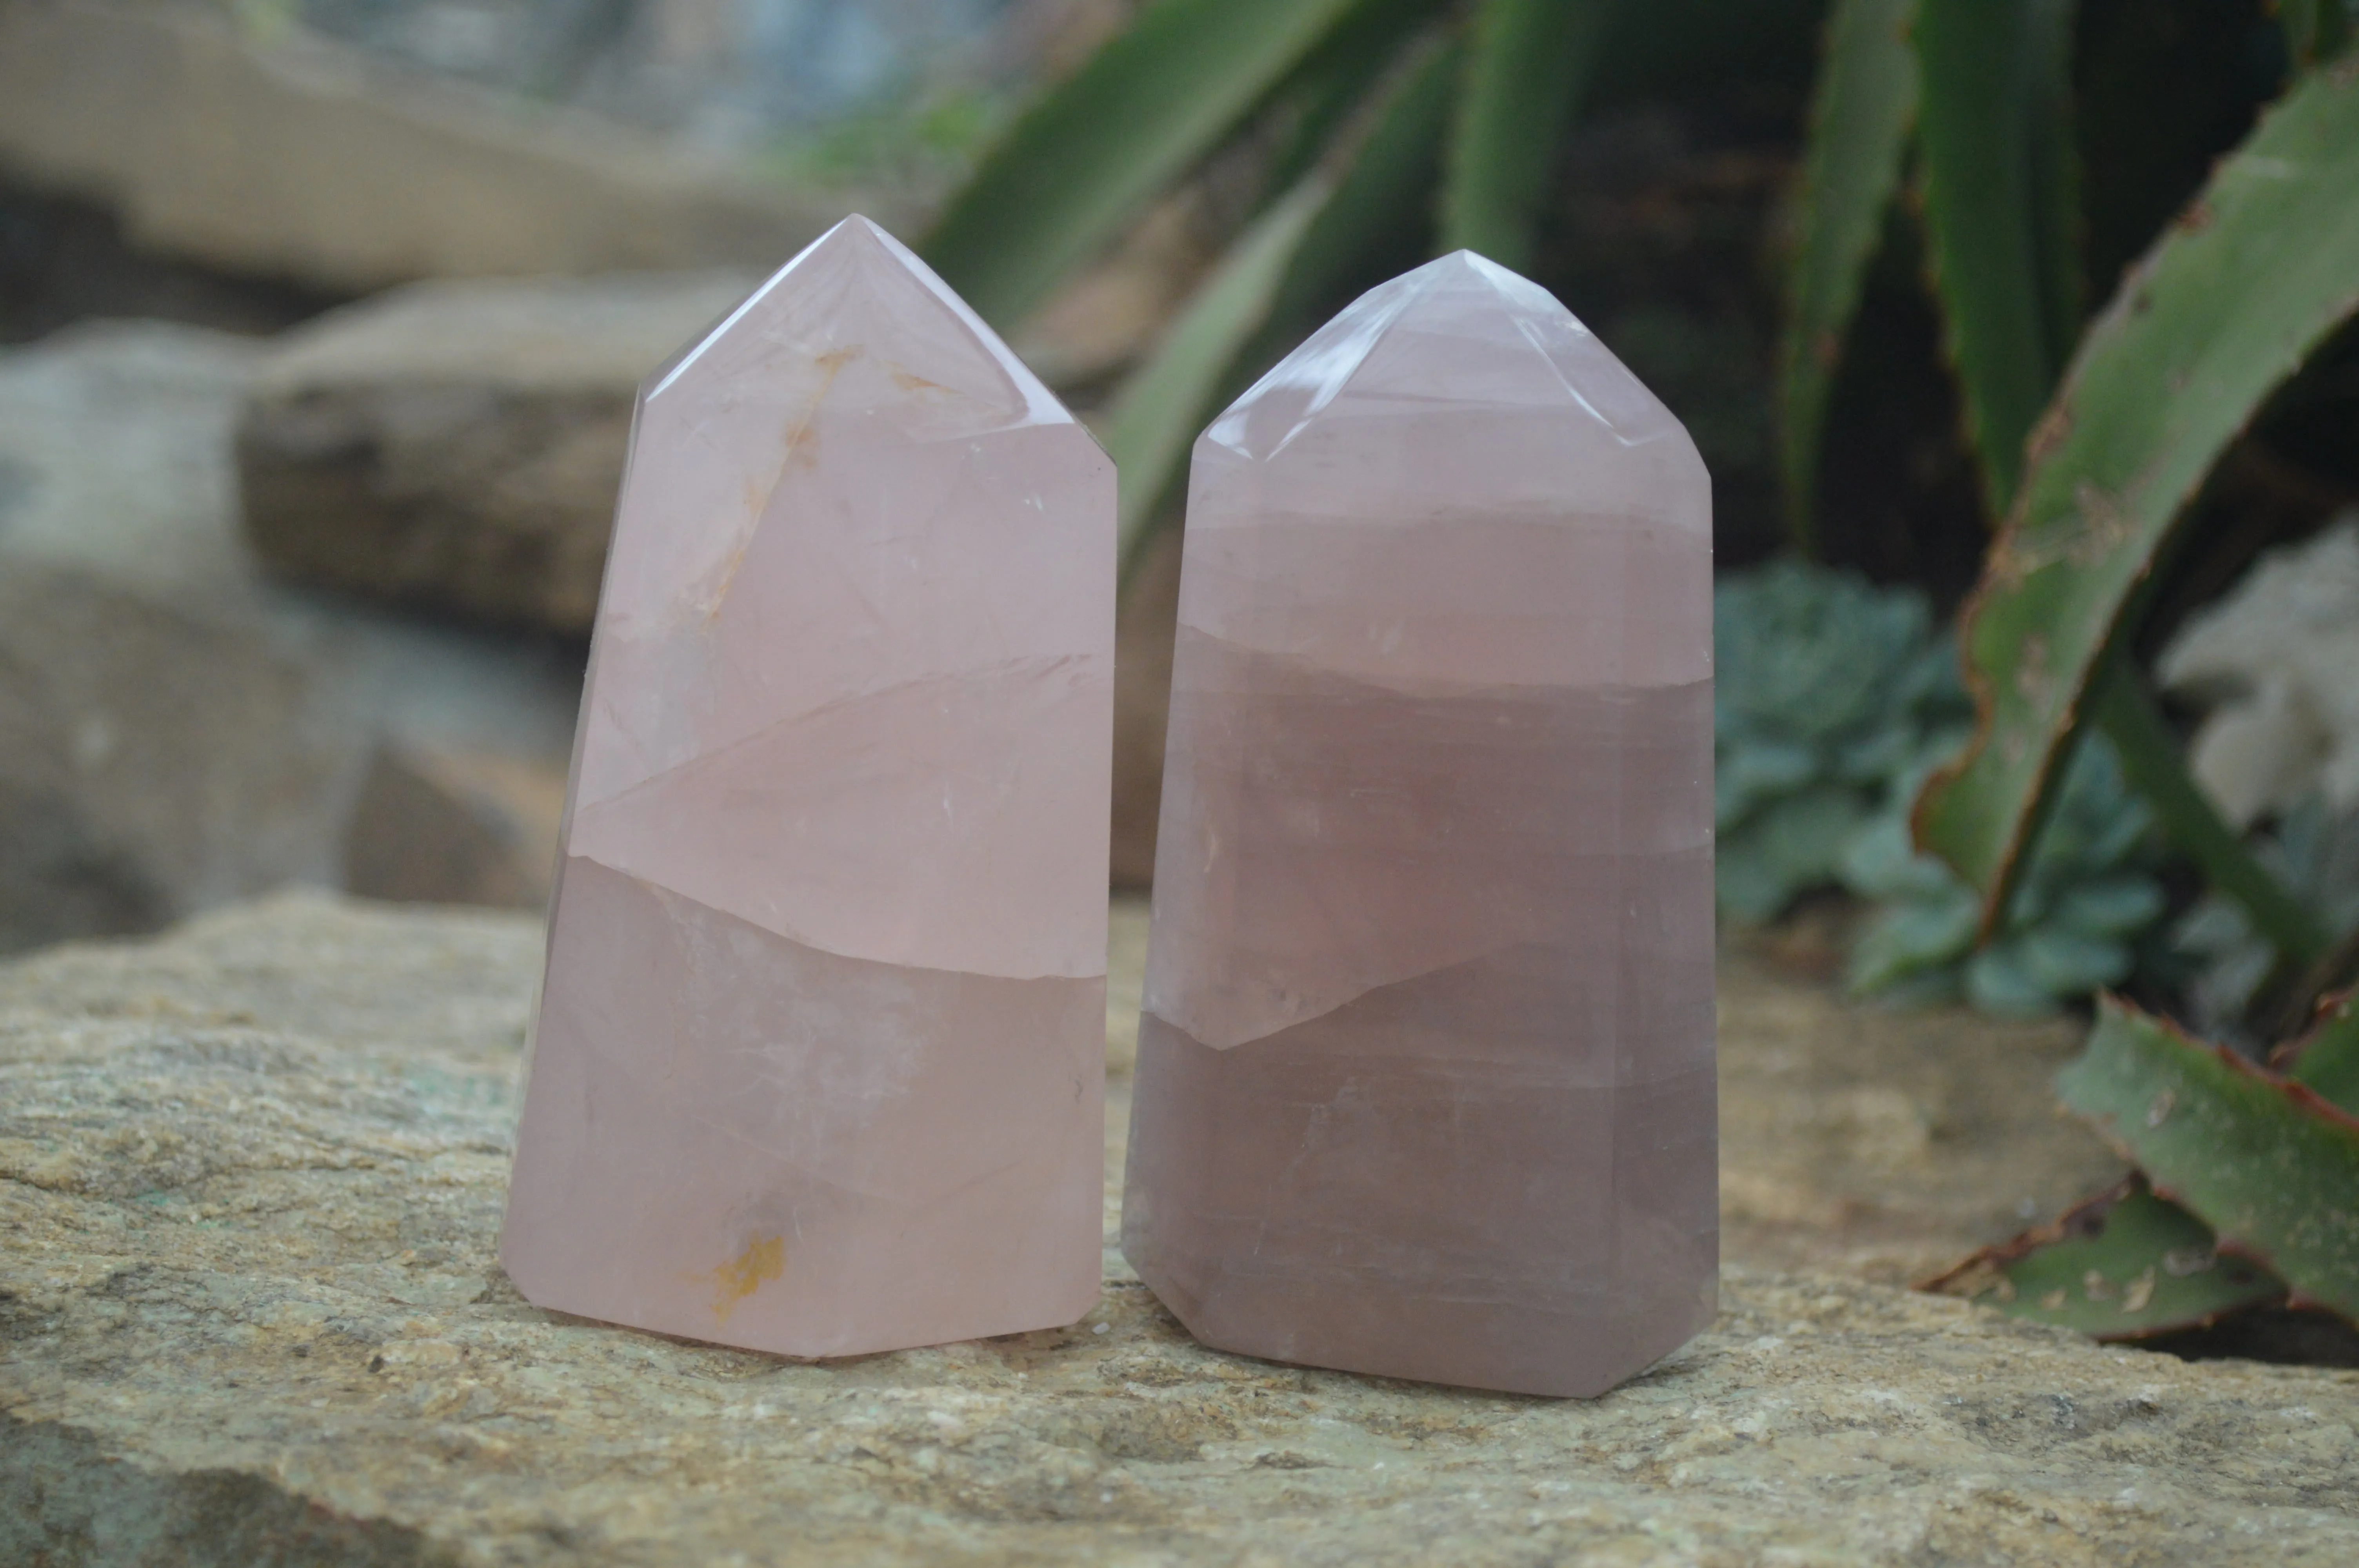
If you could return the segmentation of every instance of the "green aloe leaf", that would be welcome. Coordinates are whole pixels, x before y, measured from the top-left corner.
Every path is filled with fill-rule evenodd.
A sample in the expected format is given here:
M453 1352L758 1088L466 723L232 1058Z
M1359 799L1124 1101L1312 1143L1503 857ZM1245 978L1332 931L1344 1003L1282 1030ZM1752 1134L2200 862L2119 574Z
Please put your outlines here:
M2150 1190L2144 1175L2135 1175L2121 1186L2079 1206L2053 1223L1973 1256L1921 1288L1981 1299L2009 1314L2074 1329L2103 1338L2130 1338L2206 1325L2231 1312L2283 1299L2287 1288L2272 1272L2248 1258L2221 1256L2212 1229L2192 1213ZM2330 1001L2307 1036L2280 1049L2276 1059L2288 1079L2342 1111L2359 1113L2359 998L2347 994ZM2147 1101L2146 1115L2152 1119L2158 1100Z
M1267 164L1261 171L1265 200L1278 200L1320 166L1333 166L1335 146L1364 114L1376 88L1397 73L1411 45L1430 28L1438 0L1361 0L1357 6L1270 96L1271 135Z
M1332 192L1332 180L1316 171L1250 224L1166 333L1157 349L1124 384L1110 410L1103 438L1118 474L1119 557L1126 564L1133 559L1154 512L1180 467L1238 353L1266 320L1283 276L1312 220Z
M2103 1339L2123 1340L2208 1325L2227 1314L2284 1299L2286 1286L2259 1264L2220 1254L2212 1229L2180 1206L2152 1192L2136 1177L2071 1209L2054 1223L1975 1254L1919 1288L1984 1301L2009 1315L2065 1327Z
M1217 144L1349 16L1363 0L1158 0L1071 78L1047 94L1011 128L950 205L923 248L928 261L981 315L1003 330L1012 327L1115 233L1147 200Z
M1905 159L1917 104L1917 68L1908 41L1919 0L1837 0L1830 19L1794 216L1795 242L1788 276L1788 308L1779 354L1779 385L1783 413L1780 457L1792 541L1804 555L1815 554L1817 475L1826 408L1840 357Z
M1967 671L1983 718L1976 741L1960 762L1933 780L1917 805L1917 835L1984 894L1986 909L2003 908L2084 708L2084 697L2204 475L2267 396L2359 306L2359 81L2332 70L2307 76L2217 169L2190 211L2138 265L2087 336L2034 441L2021 496L1963 621Z
M1989 508L2001 514L2011 503L2027 437L2048 397L2078 327L2077 258L2068 97L2072 6L2069 0L1922 0L1914 31L1919 78L1919 138L1929 260Z
M1331 145L1325 160L1243 233L1158 346L1118 392L1105 428L1105 443L1118 468L1121 557L1126 570L1161 517L1195 436L1247 378L1288 349L1377 236L1430 189L1456 52L1433 46L1408 59Z
M1412 230L1417 241L1430 240L1432 195L1438 176L1452 89L1462 65L1461 49L1430 37L1405 52L1389 79L1365 107L1361 123L1346 127L1330 160L1340 168L1332 194L1312 220L1277 290L1265 328L1241 356L1229 393L1238 393L1339 308L1338 290L1375 286L1384 276L1366 276L1369 258Z
M2359 1318L2359 1120L2300 1084L2256 1067L2229 1049L2199 1043L2161 1020L2106 998L2083 1054L2060 1074L2059 1089L2068 1108L2095 1122L2147 1175L2158 1191L2175 1199L2213 1228L2224 1251L2261 1261L2289 1284L2298 1297Z
M1452 130L1441 200L1441 250L1470 249L1512 269L1528 270L1535 246L1534 228L1560 135L1594 71L1603 36L1614 9L1611 0L1484 0L1473 20L1458 112Z
M2287 40L2288 51L2298 69L2306 69L2339 53L2349 42L2353 28L2351 15L2343 0L2276 0L2276 9Z
M2328 1003L2308 1034L2284 1048L2288 1076L2339 1108L2359 1115L2359 993L2345 992Z

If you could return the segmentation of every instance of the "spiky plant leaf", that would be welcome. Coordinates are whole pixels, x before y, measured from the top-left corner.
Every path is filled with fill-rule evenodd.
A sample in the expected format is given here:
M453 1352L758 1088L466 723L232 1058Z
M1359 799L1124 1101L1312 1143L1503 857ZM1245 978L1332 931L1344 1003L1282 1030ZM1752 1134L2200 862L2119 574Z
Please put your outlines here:
M2284 1047L2282 1065L2289 1076L2333 1104L2359 1115L2359 993L2345 992L2328 1002L2308 1034Z
M2288 51L2297 69L2308 69L2339 53L2349 43L2354 29L2351 10L2344 0L2276 0L2275 7L2286 37Z
M1963 627L1969 678L1982 717L1976 741L1957 766L1935 777L1918 805L1917 835L1983 894L1986 910L2004 906L2058 771L2056 763L2083 715L2085 695L2195 488L2263 402L2359 305L2359 80L2338 67L2306 77L2215 172L2192 208L2138 265L2084 341L2033 443L2021 497L1987 564Z
M1351 140L1355 122L1365 122L1371 103L1388 81L1397 81L1412 59L1429 45L1439 0L1363 0L1271 94L1268 108L1273 124L1266 165L1261 171L1265 206L1281 199L1318 167L1335 170L1337 146Z
M1410 56L1333 140L1322 163L1246 229L1150 355L1118 392L1104 434L1120 478L1119 530L1125 572L1163 515L1194 437L1245 380L1310 324L1306 319L1404 210L1415 210L1430 183L1449 86L1457 68L1456 51L1435 43Z
M2284 1299L2287 1287L2266 1269L2246 1260L2221 1256L2211 1229L2182 1207L2151 1192L2141 1178L2134 1178L2074 1207L2053 1223L1975 1254L1919 1288L1982 1301L2010 1315L2068 1328L2102 1339L2125 1340L2208 1325L2227 1314Z
M1462 49L1442 37L1427 34L1402 50L1387 78L1364 105L1358 123L1343 127L1329 157L1338 172L1332 193L1311 222L1277 289L1264 330L1241 356L1230 391L1240 392L1338 308L1337 290L1383 280L1364 276L1369 257L1408 234L1414 250L1430 249L1432 199L1439 173L1452 88L1462 70Z
M1919 139L1929 261L1989 509L2002 514L2012 501L2027 437L2043 407L2078 327L2077 250L2071 227L2071 134L2067 103L2072 7L2068 0L1921 0L1914 32L1919 80Z
M2162 1020L2107 998L2083 1054L2059 1075L2058 1087L2067 1107L2092 1120L2167 1195L2203 1220L2220 1237L2222 1249L2264 1262L2297 1293L2349 1317L2359 1316L2359 1120L2301 1083L2262 1070L2227 1048L2201 1044Z
M1329 177L1315 171L1247 227L1167 331L1157 349L1125 383L1109 413L1103 438L1118 473L1119 557L1126 564L1134 558L1155 509L1173 479L1237 354L1266 319L1282 277L1310 224L1332 190Z
M1919 0L1836 0L1827 28L1824 59L1814 92L1809 137L1794 212L1794 246L1788 272L1788 305L1777 367L1782 412L1780 460L1791 538L1804 555L1815 554L1817 475L1826 408L1840 357L1905 159L1917 104L1917 69L1908 40Z
M2206 1325L2230 1313L2285 1298L2286 1285L2252 1257L2223 1257L2213 1229L2188 1209L2151 1191L2144 1175L2134 1175L2127 1183L2007 1243L1977 1253L1920 1288L1982 1299L2009 1314L2069 1327L2104 1338L2127 1338ZM2307 1035L2278 1049L2271 1063L2284 1076L2279 1091L2298 1085L2333 1109L2359 1114L2359 998L2346 992L2323 1006ZM2097 918L2111 920L2134 914L2129 896L2092 884L2079 891L2104 907ZM2178 1088L2167 1085L2145 1105L2144 1119L2155 1132L2178 1111ZM2187 1041L2181 1047L2154 1020L2132 1024L2164 1036L2168 1054L2185 1056L2202 1049ZM2222 1154L2234 1158L2233 1143Z
M1613 0L1484 0L1473 19L1441 193L1441 250L1470 249L1512 269L1529 270L1534 248L1534 229L1560 134L1595 69L1600 43L1614 8Z
M1219 142L1365 0L1158 0L1076 73L1037 103L1004 136L951 204L922 249L928 260L981 315L1004 330L1013 326L1116 232L1149 199Z

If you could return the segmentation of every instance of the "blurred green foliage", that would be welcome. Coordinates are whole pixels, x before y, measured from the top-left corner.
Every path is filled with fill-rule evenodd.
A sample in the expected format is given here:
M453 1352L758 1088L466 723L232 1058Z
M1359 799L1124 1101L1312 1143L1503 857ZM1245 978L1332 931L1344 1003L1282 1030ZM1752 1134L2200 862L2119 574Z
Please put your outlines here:
M1234 249L1117 395L1106 435L1121 472L1126 552L1170 518L1188 444L1214 411L1352 294L1431 250L1464 243L1571 287L1578 300L1617 294L1599 232L1634 254L1658 186L1618 211L1600 193L1647 156L1623 110L1642 103L1763 103L1801 147L1783 265L1786 306L1775 355L1692 288L1630 301L1614 336L1690 420L1720 478L1724 514L1774 445L1793 542L1805 555L1836 542L1821 523L1846 484L1828 465L1857 374L1910 375L1877 347L1882 297L1919 278L1962 458L1942 482L1964 489L1966 526L1996 526L2024 493L2019 517L1971 612L1966 684L2006 735L1931 775L1919 836L1958 881L1879 936L1867 973L1930 972L1931 932L1958 926L1957 885L1979 901L1972 943L1995 952L2016 939L2023 885L2065 779L2126 777L2170 844L2293 957L2313 958L2319 927L2205 808L2126 674L2117 700L2099 680L2213 460L2352 310L2359 256L2359 100L2339 59L2351 33L2339 0L2265 12L2246 0L1842 0L1741 5L1733 0L1154 0L1128 30L1016 120L943 217L927 254L984 314L1008 326L1056 290L1156 198L1209 167L1247 170ZM1794 622L1790 576L1741 593L1722 630L1723 902L1756 918L1832 875L1862 814L1896 814L1898 788L1872 749L1899 743L1877 703L1930 701L1831 673L1881 639L1930 636L1930 608L1886 611L1855 593L1827 613L1840 633ZM2113 976L2132 898L2085 923L2077 963L2049 943L2038 961L1983 958L1970 975ZM1773 361L1783 417L1771 440L1754 438L1756 397L1716 406L1733 353ZM2089 715L2104 722L2118 757L2072 764ZM1753 640L1791 635L1770 676L1754 674ZM1799 685L1780 707L1739 689L1752 679ZM2138 255L2125 294L2104 275Z
M1789 140L1810 80L1821 0L1155 0L1130 28L1011 125L921 249L944 277L1003 330L1016 327L1154 202L1193 180L1215 188L1235 221L1229 261L1212 271L1173 330L1114 395L1123 417L1105 433L1125 481L1125 534L1131 556L1175 514L1179 458L1212 415L1351 297L1441 249L1471 243L1557 287L1683 416L1716 473L1721 516L1761 547L1771 541L1776 508L1767 367L1776 292L1758 252L1783 168L1756 149Z
M884 184L921 190L938 188L967 171L1008 118L1010 106L998 90L970 84L954 84L864 107L817 128L777 138L758 163L772 174L792 183L825 187Z
M1962 741L1971 714L1950 643L1938 637L1927 598L1914 589L1878 589L1856 574L1785 560L1720 579L1714 589L1717 866L1721 907L1739 922L1758 923L1778 915L1801 892L1835 883L1855 838L1904 806L1906 785Z
M2299 1016L2359 964L2348 908L2302 869L2299 820L2251 842L2226 826L2187 773L2181 741L2139 667L2172 616L2222 590L2262 546L2359 492L2359 8L2347 0L1153 0L1129 31L1018 122L947 214L927 254L1003 327L1048 297L1152 200L1212 166L1253 170L1231 254L1118 395L1109 444L1125 474L1125 548L1168 521L1186 445L1217 409L1352 295L1438 249L1468 244L1559 288L1688 421L1714 471L1724 564L1743 564L1773 488L1792 560L1723 580L1716 598L1720 898L1733 918L1768 919L1810 888L1843 884L1874 906L1851 955L1854 986L2033 1012L2126 980L2168 992L2169 973L2138 968L2176 904L2180 939L2245 1021ZM2348 1310L2359 1302L2354 1254L2308 1238L2359 1231L2359 1144L2296 1085L2109 1002L2072 1092L2158 1165L2184 1206L2141 1188L2111 1195L1973 1274L2013 1309L2104 1333L2095 1285L2068 1303L2054 1281L2074 1266L2138 1313L2203 1315L2283 1294L2267 1270L2213 1274L2212 1232L2310 1249L2282 1264L2291 1287ZM1732 143L1712 165L1650 153L1648 128L1712 119L1779 127L1799 168L1774 265L1698 232L1759 225L1760 209L1697 191L1750 189ZM2347 1003L2333 1041L2302 1061L2359 1060ZM1932 610L1972 585L1954 648ZM1852 561L1898 588L1803 563Z
M2178 847L2289 946L2324 945L2235 849L2178 770L2176 740L2147 720L2147 703L2126 663L2158 572L2186 546L2202 546L2194 504L2213 468L2310 356L2330 345L2359 300L2359 95L2338 66L2303 77L2211 176L2185 220L2170 226L2085 334L2025 449L2020 493L1990 555L1963 625L1969 685L1984 701L1984 730L1958 768L1935 777L1918 817L1920 837L1983 894L1986 912L2003 905L2084 722L2093 718L2111 736Z
M2181 984L2191 1020L2210 1036L2259 1045L2251 1015L2278 963L2278 945L2259 929L2244 905L2233 898L2212 892L2199 899L2171 928L2171 947L2194 964ZM2255 858L2286 889L2337 932L2359 928L2359 816L2338 816L2315 792L2254 837Z
M1925 595L1910 588L1877 589L1854 573L1784 560L1720 579L1714 594L1717 864L1721 909L1742 924L1771 920L1809 890L1839 885L1875 906L1851 950L1849 978L1854 990L1910 1002L1964 1000L1989 1012L2038 1015L2129 978L2137 945L2165 914L2153 813L2129 791L2112 745L2100 740L2083 749L1994 938L1983 941L1981 900L1944 862L1916 849L1908 816L1924 777L1954 756L1972 730L1973 710L1958 671L1955 640L1936 627Z
M1906 814L1922 773L1901 782L1891 810L1849 844L1840 870L1844 885L1876 906L1851 951L1849 977L1853 989L1922 1001L1965 1000L1985 1012L2033 1017L2128 979L2136 962L2136 946L2166 913L2167 894L2155 874L2154 814L2128 789L2113 747L2100 737L2077 752L2055 810L2037 843L2029 871L2013 892L1994 936L1982 940L1980 898L1942 860L1916 849Z

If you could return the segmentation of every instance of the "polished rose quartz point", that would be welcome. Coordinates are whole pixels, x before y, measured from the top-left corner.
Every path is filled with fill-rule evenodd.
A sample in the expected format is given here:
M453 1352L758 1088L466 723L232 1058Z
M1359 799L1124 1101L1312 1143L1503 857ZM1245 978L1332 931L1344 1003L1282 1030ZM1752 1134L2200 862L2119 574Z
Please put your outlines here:
M596 622L501 1255L518 1289L536 1304L645 1329L796 1356L849 1355L1068 1325L1095 1303L1101 1273L1103 1016L1114 571L1114 470L1093 440L938 276L875 224L853 217L813 243L643 389Z
M1124 1251L1157 1295L1207 1345L1280 1360L1531 1394L1597 1395L1681 1345L1714 1313L1717 1257L1709 477L1680 423L1543 288L1462 251L1372 290L1307 341L1214 422L1194 449L1147 975L1124 1204Z

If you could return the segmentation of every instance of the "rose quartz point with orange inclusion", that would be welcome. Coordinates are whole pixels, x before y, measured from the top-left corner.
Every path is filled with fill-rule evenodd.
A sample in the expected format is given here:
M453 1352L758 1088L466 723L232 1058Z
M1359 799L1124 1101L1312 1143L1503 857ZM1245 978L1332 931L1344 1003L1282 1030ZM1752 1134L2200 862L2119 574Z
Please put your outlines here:
M1101 1271L1103 1014L1114 563L1114 470L1093 440L935 275L875 225L853 217L815 243L643 390L595 631L501 1255L534 1303L645 1329L803 1357L854 1354L1068 1325L1096 1303Z
M1207 1345L1280 1360L1538 1395L1597 1395L1681 1345L1714 1313L1717 1240L1713 980L1710 480L1681 425L1544 289L1462 251L1374 289L1232 406L1194 447L1148 967L1125 1197L1124 1249L1147 1284Z

